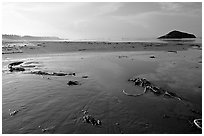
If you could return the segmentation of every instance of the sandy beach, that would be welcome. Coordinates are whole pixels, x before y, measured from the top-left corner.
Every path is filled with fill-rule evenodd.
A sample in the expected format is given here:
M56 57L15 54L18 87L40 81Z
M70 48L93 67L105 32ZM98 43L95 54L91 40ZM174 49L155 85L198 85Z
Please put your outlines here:
M64 133L79 134L83 133L88 134L92 133L99 134L138 134L147 133L145 134L157 133L161 134L202 133L201 129L195 126L193 120L202 118L202 48L201 44L180 41L156 43L146 42L80 42L58 41L35 41L31 42L2 42L2 130L3 134L8 134L19 133L23 134L27 133L31 134L48 133L60 134ZM136 85L128 80L135 77L144 78L156 86L168 91L179 97L167 97L163 94L159 95L149 91L138 97L124 95L123 90L130 94L138 94L143 92L144 88ZM94 125L83 121L84 111L95 119L101 121L101 125ZM8 65L14 62L22 62L19 66L25 69L22 71L9 71ZM73 85L71 81L76 81Z

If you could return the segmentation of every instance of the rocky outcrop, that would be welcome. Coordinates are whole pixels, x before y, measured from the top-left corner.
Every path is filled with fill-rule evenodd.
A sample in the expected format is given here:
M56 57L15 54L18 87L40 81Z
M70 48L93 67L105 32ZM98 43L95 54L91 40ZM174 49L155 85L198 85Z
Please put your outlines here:
M196 36L192 34L187 33L174 30L175 31L172 31L165 35L157 38L160 39L167 39L176 38L174 39L179 38L196 38Z

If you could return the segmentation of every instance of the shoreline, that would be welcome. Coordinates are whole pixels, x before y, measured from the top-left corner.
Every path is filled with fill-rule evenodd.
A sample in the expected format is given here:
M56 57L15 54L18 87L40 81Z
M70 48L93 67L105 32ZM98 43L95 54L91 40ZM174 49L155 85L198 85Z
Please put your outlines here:
M191 119L202 118L202 84L201 74L202 72L202 52L201 48L191 48L192 46L188 45L170 45L170 47L159 47L146 46L147 50L142 50L146 44L139 45L134 51L131 47L127 52L124 44L120 44L120 47L125 47L113 51L106 48L108 50L87 50L77 51L83 47L91 47L94 45L81 43L77 47L77 44L55 43L45 43L45 47L37 46L36 42L34 49L24 48L24 53L16 54L2 54L3 58L2 68L5 68L2 74L2 99L2 129L3 133L36 133L40 134L47 133L118 133L123 133L127 134L134 133L140 134L145 133L201 133L201 131L195 127L191 128L188 122L194 121ZM123 88L129 94L138 94L143 91L143 88L135 86L127 80L138 76L146 79L156 86L160 87L185 99L181 101L171 98L160 96L148 91L141 96L135 97L131 97L122 93ZM103 124L98 127L82 121L83 115L82 111L86 111L96 119L99 119ZM16 61L23 61L22 66L25 66L25 71L15 72L8 72L8 63ZM175 124L182 126L178 128ZM178 46L178 48L172 48ZM33 123L27 123L34 121Z
M202 49L202 44L186 43L182 43L178 42L174 43L154 43L134 42L125 42L121 43L115 42L116 43L104 42L39 42L35 41L37 42L33 42L27 43L29 42L11 43L4 43L2 46L2 52L3 56L10 54L19 54L17 55L26 54L42 54L71 52L91 52L89 51L96 52L105 52L130 51L177 51L186 50L189 48L193 48Z

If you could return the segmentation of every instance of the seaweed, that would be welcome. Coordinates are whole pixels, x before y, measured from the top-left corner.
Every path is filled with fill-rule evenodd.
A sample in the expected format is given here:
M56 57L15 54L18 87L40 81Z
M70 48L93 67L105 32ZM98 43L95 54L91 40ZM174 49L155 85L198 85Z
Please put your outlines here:
M158 96L162 95L167 97L170 98L174 98L180 100L182 100L180 96L179 96L175 93L165 90L153 84L149 81L147 79L143 78L136 77L136 78L129 79L128 81L130 81L134 83L136 85L134 86L139 86L144 88L144 89L143 93L137 94L130 94L126 92L124 91L126 90L122 90L123 93L128 96L140 96L144 94L148 91L152 92L153 93Z

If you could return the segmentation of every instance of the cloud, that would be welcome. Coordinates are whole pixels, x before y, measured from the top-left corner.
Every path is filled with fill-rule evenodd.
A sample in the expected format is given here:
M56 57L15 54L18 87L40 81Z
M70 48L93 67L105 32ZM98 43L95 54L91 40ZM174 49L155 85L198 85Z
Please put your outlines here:
M202 3L200 2L160 2L162 3L158 3L163 13L176 14L191 15L202 14Z
M47 35L54 35L59 36L65 38L75 38L108 37L141 37L157 35L165 32L172 28L177 29L188 30L193 33L195 32L201 33L202 3L177 3L173 2L173 3L141 2L140 3L136 2L124 2L120 3L116 2L108 3L110 2L90 3L91 2L83 3L60 3L4 3L3 6L2 23L3 21L3 33L29 34L36 35L42 34Z
M167 11L176 11L176 12L180 11L181 7L181 5L177 3L167 2L161 2L163 3L159 3L161 7L162 10Z

